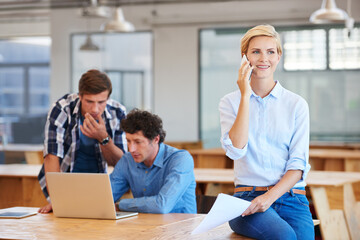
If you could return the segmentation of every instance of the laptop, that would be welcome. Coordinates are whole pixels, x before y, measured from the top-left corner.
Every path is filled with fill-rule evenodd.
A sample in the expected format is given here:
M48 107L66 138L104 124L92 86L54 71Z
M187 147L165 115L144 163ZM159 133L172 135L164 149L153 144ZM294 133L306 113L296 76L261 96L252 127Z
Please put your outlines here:
M109 219L118 219L137 215L137 212L116 212L114 204L109 175L105 173L70 173L50 172L46 174L47 183L49 190L54 215L57 217L82 218Z

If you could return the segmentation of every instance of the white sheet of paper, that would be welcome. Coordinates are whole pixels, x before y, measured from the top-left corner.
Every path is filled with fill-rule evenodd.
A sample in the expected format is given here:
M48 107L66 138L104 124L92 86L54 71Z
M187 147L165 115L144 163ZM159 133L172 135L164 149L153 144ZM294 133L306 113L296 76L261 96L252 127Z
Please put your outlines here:
M251 202L225 194L220 193L217 197L215 202L209 212L197 228L193 230L192 234L197 234L205 232L220 225L233 219L239 216L247 209Z

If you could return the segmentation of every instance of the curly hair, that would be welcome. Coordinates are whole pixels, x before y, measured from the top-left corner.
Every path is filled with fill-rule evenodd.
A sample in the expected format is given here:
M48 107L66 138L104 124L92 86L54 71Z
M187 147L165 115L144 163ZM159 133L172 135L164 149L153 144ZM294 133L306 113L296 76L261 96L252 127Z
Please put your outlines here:
M109 97L112 91L112 86L111 82L109 78L105 73L95 69L91 69L82 75L79 82L79 93L82 97L83 94L97 94L101 93L105 91L109 91L108 97Z
M158 136L160 137L159 144L164 141L166 134L167 133L163 130L163 126L161 118L157 115L150 113L150 112L137 109L134 109L128 113L125 119L121 120L121 130L127 133L133 134L139 131L142 131L143 135L150 140L152 140Z

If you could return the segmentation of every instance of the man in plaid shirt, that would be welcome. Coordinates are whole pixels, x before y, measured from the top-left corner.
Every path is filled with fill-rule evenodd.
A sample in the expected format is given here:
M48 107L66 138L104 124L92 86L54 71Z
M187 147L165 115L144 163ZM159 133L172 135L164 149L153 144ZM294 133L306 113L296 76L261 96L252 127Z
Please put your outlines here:
M103 173L107 171L107 165L115 166L118 161L127 149L125 134L120 128L120 121L125 118L126 110L124 106L113 100L109 99L112 89L111 81L106 74L97 70L90 70L83 74L79 82L79 94L67 94L55 102L51 110L49 111L45 128L44 153L44 163L38 176L39 182L43 192L49 203L38 211L41 213L47 213L52 211L52 207L46 183L45 172L82 172Z

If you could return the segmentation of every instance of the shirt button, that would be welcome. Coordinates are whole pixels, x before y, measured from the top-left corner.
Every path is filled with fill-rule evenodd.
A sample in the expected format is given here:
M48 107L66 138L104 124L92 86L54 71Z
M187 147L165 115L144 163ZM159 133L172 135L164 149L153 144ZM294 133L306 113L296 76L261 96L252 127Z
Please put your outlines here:
M144 188L143 191L146 191L146 188Z
M148 171L145 171L145 173L148 173Z

